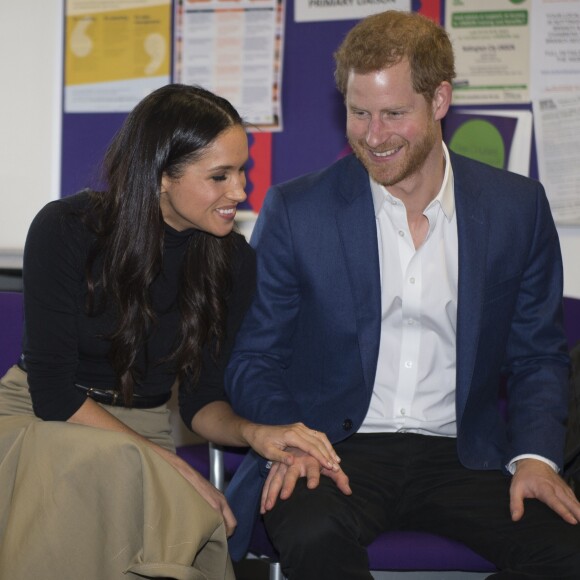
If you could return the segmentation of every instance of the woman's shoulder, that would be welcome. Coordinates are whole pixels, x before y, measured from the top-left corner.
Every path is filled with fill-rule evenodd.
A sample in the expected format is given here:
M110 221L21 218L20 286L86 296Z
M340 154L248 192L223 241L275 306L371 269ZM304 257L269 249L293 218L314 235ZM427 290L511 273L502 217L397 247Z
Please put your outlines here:
M88 211L90 207L92 191L84 190L73 195L61 198L47 203L37 214L34 221L43 223L48 221L54 223L60 221L81 222L83 217Z
M45 246L63 245L70 246L72 242L88 241L93 238L86 224L85 216L90 208L90 199L91 195L89 191L83 191L73 195L49 202L37 213L30 226L27 238L27 246L33 245L37 247L39 244Z

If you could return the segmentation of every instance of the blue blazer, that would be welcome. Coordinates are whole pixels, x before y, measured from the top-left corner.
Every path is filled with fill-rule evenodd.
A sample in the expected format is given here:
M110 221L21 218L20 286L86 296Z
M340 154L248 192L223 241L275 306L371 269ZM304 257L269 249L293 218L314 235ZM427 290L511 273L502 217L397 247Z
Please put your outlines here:
M378 250L375 218L368 173L352 154L324 170L271 188L251 236L258 263L257 293L238 335L226 376L226 390L236 412L257 422L283 424L299 421L325 433L335 443L356 432L367 412L374 383L379 345L381 312ZM557 234L543 187L538 182L452 154L459 247L456 395L458 459L468 468L501 470L515 455L536 453L562 466L568 398L567 383L569 361L562 321L562 264ZM233 559L240 559L246 552L266 471L263 459L250 452L226 493L240 524L229 544ZM498 393L501 375L507 375L508 421L498 410Z

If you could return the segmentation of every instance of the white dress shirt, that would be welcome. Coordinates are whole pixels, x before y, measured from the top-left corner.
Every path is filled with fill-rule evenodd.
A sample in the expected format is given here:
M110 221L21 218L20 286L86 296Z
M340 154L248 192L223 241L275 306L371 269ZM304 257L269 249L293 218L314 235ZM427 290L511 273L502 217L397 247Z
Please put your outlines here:
M407 219L406 209L402 201L390 194L386 188L370 179L376 218L381 279L381 298L382 314L380 348L374 388L369 409L359 432L413 432L444 436L456 436L455 394L456 372L456 328L458 272L458 246L452 172L447 148L443 145L446 162L443 182L438 194L423 212L429 223L429 230L422 245L415 250Z

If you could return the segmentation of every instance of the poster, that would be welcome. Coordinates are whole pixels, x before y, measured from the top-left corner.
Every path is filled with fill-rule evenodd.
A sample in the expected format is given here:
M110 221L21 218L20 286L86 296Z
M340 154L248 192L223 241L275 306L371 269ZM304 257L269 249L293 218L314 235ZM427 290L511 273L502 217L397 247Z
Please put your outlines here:
M252 127L270 131L282 130L281 94L284 10L284 0L176 0L174 51L175 55L174 76L176 82L199 85L229 100Z
M255 214L259 213L268 189L271 185L272 178L271 174L272 158L272 133L264 132L253 132L248 134L249 154L249 158L246 168L246 178L247 182L246 187L247 200L239 206L240 210L236 219L241 220L253 217L255 220Z
M580 0L533 0L531 53L534 64L532 80L532 101L535 123L535 131L539 178L545 186L554 218L558 225L576 225L580 224L580 132Z
M295 10L294 16L296 22L331 21L352 19L357 20L367 16L388 10L411 11L411 0L295 0L294 4Z
M454 84L454 104L500 104L529 102L530 67L529 50L529 22L530 0L488 0L484 3L479 0L446 0L445 25L454 46L457 75Z
M552 95L556 97L580 93L580 0L533 0L531 35L531 57L534 64L532 75L532 97L537 98Z
M546 190L554 219L558 225L580 225L580 94L567 96L552 96L534 101L534 111L539 178Z
M129 112L147 93L170 82L170 55L171 13L170 0L67 0L65 18L65 80L64 107L65 113L96 112Z
M532 113L526 110L488 109L453 109L448 114L443 125L444 131L444 140L452 151L488 164L495 167L511 171L529 177L531 147L532 141Z

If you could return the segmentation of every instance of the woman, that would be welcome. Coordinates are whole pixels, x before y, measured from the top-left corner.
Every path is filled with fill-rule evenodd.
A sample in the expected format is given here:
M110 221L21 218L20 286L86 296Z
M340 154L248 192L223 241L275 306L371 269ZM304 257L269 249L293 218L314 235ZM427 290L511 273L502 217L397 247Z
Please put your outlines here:
M238 327L254 291L255 256L241 235L232 231L237 205L246 199L244 166L249 153L242 119L227 101L198 87L170 85L151 93L131 112L109 148L104 161L106 192L85 191L47 205L33 221L27 238L24 260L25 335L21 360L0 382L0 578L109 580L128 577L233 578L226 540L236 522L222 494L175 454L166 405L174 383L179 384L180 413L187 426L218 444L249 446L271 460L293 461L283 448L295 445L315 456L323 465L337 468L338 459L325 437L299 424L286 427L258 426L235 415L225 399L221 377Z

